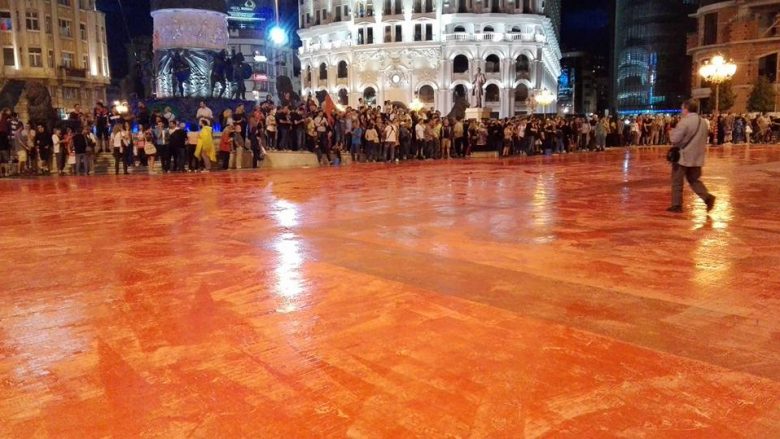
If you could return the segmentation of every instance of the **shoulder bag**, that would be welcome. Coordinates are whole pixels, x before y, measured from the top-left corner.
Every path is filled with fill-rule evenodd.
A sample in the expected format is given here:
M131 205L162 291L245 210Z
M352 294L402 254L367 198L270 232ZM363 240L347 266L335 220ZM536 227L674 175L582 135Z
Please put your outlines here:
M681 148L673 145L667 153L667 161L673 164L678 163L681 157ZM700 129L702 120L701 117L698 117L698 122L697 127L693 134L685 144L684 148L687 148L693 140L694 140Z

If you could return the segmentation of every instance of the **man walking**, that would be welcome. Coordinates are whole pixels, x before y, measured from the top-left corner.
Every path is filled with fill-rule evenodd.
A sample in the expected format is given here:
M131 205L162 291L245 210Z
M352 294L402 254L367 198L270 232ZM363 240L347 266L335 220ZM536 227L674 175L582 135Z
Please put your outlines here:
M171 169L171 151L169 147L169 142L170 134L168 129L164 124L163 120L158 120L157 125L153 131L153 136L158 155L160 156L163 173L168 173Z
M705 186L700 180L705 159L707 139L709 130L708 122L703 119L697 114L698 104L695 100L691 99L684 102L682 106L682 117L676 128L671 131L670 138L672 145L680 148L680 159L672 166L672 206L666 210L670 212L677 213L682 212L683 190L683 180L686 178L692 190L705 202L708 212L714 208L715 196L711 195Z

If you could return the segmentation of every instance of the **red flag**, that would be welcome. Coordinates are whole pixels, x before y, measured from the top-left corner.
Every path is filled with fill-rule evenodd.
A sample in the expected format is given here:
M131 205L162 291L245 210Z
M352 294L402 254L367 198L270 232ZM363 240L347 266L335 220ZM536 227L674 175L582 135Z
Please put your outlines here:
M323 111L328 119L330 126L333 126L334 122L333 113L336 109L335 103L334 103L329 94L326 94L325 99L323 103Z

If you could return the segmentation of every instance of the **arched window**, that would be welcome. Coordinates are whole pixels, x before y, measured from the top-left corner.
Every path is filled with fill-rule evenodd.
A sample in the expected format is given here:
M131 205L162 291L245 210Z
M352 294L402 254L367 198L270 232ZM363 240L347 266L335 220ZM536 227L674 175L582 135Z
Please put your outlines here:
M434 88L429 85L425 85L420 88L418 92L418 96L421 102L427 104L434 104Z
M513 26L511 30L512 33L521 33L522 30L520 26Z
M343 105L348 105L348 94L347 90L343 88L339 90L338 95L338 102Z
M500 93L499 88L496 84L489 84L485 90L485 102L498 102Z
M312 71L311 66L307 66L306 71L306 79L309 84L311 83L312 79Z
M500 73L500 61L497 55L491 54L486 58L485 63L485 73Z
M469 68L469 62L468 58L464 55L457 55L453 60L453 73L464 73L468 72Z
M453 32L456 33L462 33L466 32L465 27L460 25L458 25L454 27Z
M514 93L515 103L527 103L529 96L529 90L525 84L519 84L515 89Z
M347 61L340 61L338 64L338 68L337 77L341 79L349 77L348 76L348 66L346 62Z
M524 55L519 55L516 59L516 66L515 64L516 72L516 79L530 79L530 62L528 57Z
M376 90L372 87L366 87L368 88L364 89L363 96L364 101L366 105L375 105L376 101Z
M327 67L325 63L321 63L319 67L319 79L322 80L327 80L328 75L327 71Z
M491 26L486 26L483 28L483 32L494 32L494 28Z

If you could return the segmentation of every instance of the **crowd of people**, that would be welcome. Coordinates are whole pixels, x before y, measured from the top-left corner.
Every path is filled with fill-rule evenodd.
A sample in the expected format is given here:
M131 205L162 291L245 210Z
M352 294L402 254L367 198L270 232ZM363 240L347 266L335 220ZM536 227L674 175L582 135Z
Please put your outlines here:
M155 163L159 158L161 172L203 172L213 168L227 169L246 155L251 155L251 166L256 168L269 150L313 151L323 164L339 164L347 154L353 162L395 162L405 160L468 158L475 151L496 151L499 156L553 154L603 150L608 147L668 144L670 132L680 118L674 115L642 115L633 117L521 116L501 119L467 120L450 117L426 109L414 111L387 103L381 106L365 105L361 102L356 108L337 106L327 100L322 103L311 97L298 106L278 105L269 97L248 112L243 104L215 115L205 102L201 102L195 116L198 127L190 131L170 108L151 111L140 101L132 111L120 113L116 107L108 108L99 101L91 112L85 112L77 105L62 124L49 132L44 125L23 124L9 108L0 112L0 175L66 174L87 175L94 173L97 153L113 153L115 173L129 173L129 167L155 173ZM757 142L766 143L777 141L780 122L765 115L748 116L725 114L710 117L710 144ZM217 144L214 139L214 128L222 130Z

